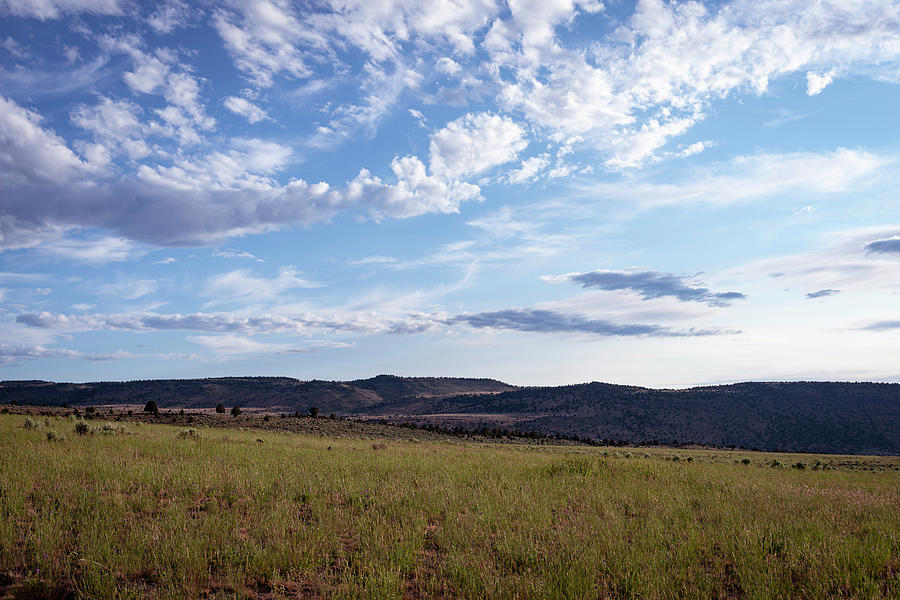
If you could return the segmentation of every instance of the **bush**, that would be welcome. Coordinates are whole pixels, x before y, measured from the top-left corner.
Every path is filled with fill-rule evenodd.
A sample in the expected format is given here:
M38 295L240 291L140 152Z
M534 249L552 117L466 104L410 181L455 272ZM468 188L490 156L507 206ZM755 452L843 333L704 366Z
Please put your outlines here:
M41 425L30 417L26 417L26 419L23 425L23 428L28 429L39 429Z
M157 403L153 400L151 400L146 403L144 408L144 412L156 415L160 414L159 413L159 409Z
M54 441L61 441L65 440L65 436L52 430L48 430L46 433L46 439L51 442Z
M806 468L805 463L799 461L792 465L793 468L797 469L802 470Z
M226 410L224 404L220 403L218 403L215 409L216 413L223 414L227 411Z
M746 458L746 457L741 460L741 464L746 465L752 464L750 458Z
M317 418L319 414L319 408L314 406L309 408L309 412L310 416L314 418Z
M96 429L96 432L106 435L121 434L126 433L126 428L122 425L114 425L111 423L106 423Z
M200 435L198 431L193 428L192 428L179 432L178 437L182 439L199 439Z
M232 408L231 413L232 417L236 417L240 415L242 411L241 410L239 406L236 405Z
M75 430L76 434L80 435L84 435L88 433L89 429L88 425L82 420L76 422L74 430Z

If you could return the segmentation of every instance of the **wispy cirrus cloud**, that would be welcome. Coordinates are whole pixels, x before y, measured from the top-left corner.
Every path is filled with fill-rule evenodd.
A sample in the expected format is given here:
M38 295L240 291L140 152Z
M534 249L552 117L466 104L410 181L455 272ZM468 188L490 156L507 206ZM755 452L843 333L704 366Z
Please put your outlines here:
M301 345L272 342L262 342L242 336L230 334L212 336L208 335L187 336L187 341L201 345L215 354L227 356L261 354L308 354L327 349L351 348L352 344L340 342L314 342Z
M308 289L324 287L324 284L304 278L296 267L290 266L285 266L280 268L275 276L270 278L256 276L248 269L239 269L210 277L207 281L204 292L208 296L214 297L214 301L222 301L238 299L245 299L264 300L282 297L286 292L299 288Z

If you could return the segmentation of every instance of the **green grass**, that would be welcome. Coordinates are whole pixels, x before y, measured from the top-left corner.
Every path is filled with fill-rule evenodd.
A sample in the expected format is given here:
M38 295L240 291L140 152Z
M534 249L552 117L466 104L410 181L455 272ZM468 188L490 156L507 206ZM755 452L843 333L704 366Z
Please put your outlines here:
M808 468L770 467L771 455L698 450L541 447L333 439L286 433L199 428L198 435L179 435L186 427L126 424L128 431L76 435L72 420L54 418L26 430L23 415L0 415L0 597L167 598L219 597L444 598L900 598L900 461L896 458L780 456L782 465L803 461ZM65 439L48 440L47 430L65 434Z

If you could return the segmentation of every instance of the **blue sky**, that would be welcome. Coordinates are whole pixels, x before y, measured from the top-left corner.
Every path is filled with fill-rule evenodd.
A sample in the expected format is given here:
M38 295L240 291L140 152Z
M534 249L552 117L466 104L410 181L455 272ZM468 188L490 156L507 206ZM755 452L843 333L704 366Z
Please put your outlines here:
M266 2L130 2L123 0L0 0L0 378L75 381L249 375L348 380L378 374L496 377L515 384L560 384L594 380L664 387L751 380L900 380L900 172L900 3L884 0L699 2L559 0L496 2L490 0Z

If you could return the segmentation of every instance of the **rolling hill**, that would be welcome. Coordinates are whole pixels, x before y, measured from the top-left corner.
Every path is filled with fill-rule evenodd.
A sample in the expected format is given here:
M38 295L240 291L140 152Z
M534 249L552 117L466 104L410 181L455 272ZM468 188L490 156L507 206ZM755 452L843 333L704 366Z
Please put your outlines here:
M692 444L801 452L876 454L900 454L900 384L820 382L744 383L673 390L595 383L553 387L515 387L492 379L440 378L411 378L383 375L368 379L339 382L270 377L254 377L90 383L57 383L38 381L0 382L0 403L59 405L142 405L152 399L162 408L209 408L219 403L291 413L315 406L324 414L471 429L500 428L583 436L595 439L632 443Z

